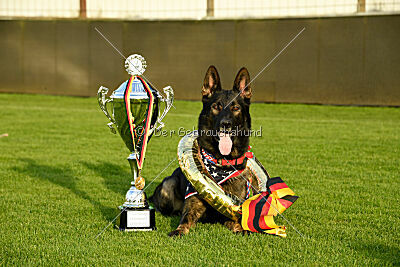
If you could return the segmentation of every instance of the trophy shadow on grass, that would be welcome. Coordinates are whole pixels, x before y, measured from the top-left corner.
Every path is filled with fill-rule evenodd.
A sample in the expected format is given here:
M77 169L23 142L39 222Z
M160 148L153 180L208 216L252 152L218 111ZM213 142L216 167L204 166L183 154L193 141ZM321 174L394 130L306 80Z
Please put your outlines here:
M33 178L37 178L43 180L48 181L54 184L65 188L69 190L74 194L79 197L90 202L93 206L99 210L104 218L109 221L112 220L115 215L115 207L107 207L103 205L98 201L77 187L78 178L73 175L73 171L65 166L61 167L57 167L49 165L42 164L38 164L35 160L27 158L22 158L21 161L25 163L25 166L21 167L15 167L14 170L22 174L25 174Z
M80 161L81 164L90 170L94 171L95 173L103 178L105 186L110 190L118 194L125 196L131 185L132 177L132 173L126 170L118 165L107 162L86 162ZM157 182L149 183L146 180L146 189L145 191L148 197L152 194L158 184Z
M123 168L118 165L107 162L85 162L81 161L80 163L88 169L93 171L104 179L105 186L110 190L118 194L125 195L130 186L130 182L132 179L132 173L123 169ZM171 231L175 229L179 224L180 220L180 216L165 216L164 217L168 218L171 229ZM153 192L157 184L154 183L152 187L149 187L149 191ZM163 216L161 213L157 212L159 214L156 216Z
M94 172L103 178L105 186L110 190L120 195L124 196L130 187L130 183L132 180L132 174L116 164L112 164L108 162L96 162L94 163L90 162L86 162L80 161L80 163L88 169Z

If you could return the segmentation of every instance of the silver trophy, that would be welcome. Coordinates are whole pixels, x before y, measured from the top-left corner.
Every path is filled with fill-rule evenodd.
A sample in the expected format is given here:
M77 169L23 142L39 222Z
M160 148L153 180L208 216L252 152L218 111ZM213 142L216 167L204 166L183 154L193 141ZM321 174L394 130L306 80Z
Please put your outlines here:
M118 132L131 153L128 157L132 173L132 180L130 189L126 194L126 199L124 204L120 208L122 211L119 226L120 230L143 231L155 230L155 216L154 209L150 209L146 199L146 195L143 191L145 184L145 180L141 175L143 164L148 143L153 133L160 130L164 126L163 119L172 106L174 95L172 88L168 86L162 89L167 97L164 97L142 76L147 66L145 59L137 53L128 57L125 62L126 71L131 75L130 79L121 84L118 89L113 92L109 98L106 97L109 89L103 86L98 89L98 101L101 109L110 121L107 125L114 134ZM108 111L107 104L112 102L112 116ZM164 102L164 109L161 114L159 106Z

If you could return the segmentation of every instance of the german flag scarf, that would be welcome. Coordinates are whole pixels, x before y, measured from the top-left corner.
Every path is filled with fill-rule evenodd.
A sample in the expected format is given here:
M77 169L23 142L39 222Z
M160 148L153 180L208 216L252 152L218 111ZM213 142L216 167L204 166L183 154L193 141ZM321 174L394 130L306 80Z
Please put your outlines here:
M279 236L286 237L286 227L276 225L273 217L284 211L294 203L298 197L294 196L294 192L284 183L280 177L268 179L267 186L267 190L248 199L242 204L242 216L241 223L244 230L277 235Z

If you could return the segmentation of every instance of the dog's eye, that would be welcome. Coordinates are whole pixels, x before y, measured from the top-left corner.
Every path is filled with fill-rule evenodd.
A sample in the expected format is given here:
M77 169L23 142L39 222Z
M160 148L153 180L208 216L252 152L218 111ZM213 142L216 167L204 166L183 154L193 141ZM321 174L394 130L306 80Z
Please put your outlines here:
M237 105L234 106L230 109L233 111L239 111L240 109L241 108Z
M220 104L214 103L214 105L213 103L211 107L215 110L218 111L220 111L222 110L222 106Z

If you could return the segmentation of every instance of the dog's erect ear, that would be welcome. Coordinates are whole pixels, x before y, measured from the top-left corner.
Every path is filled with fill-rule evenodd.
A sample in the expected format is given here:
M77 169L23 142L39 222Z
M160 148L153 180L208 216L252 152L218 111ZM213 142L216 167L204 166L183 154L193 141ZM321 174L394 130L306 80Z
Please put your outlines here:
M202 89L202 93L203 97L207 97L208 98L212 96L215 91L217 91L221 90L221 87L220 78L216 68L215 67L211 65L208 69L205 76L203 85Z
M250 85L249 86L250 80L250 76L248 70L244 67L242 67L236 76L233 87L233 90L238 92L239 93L240 91L240 96L247 99L250 99L252 95L252 91Z

